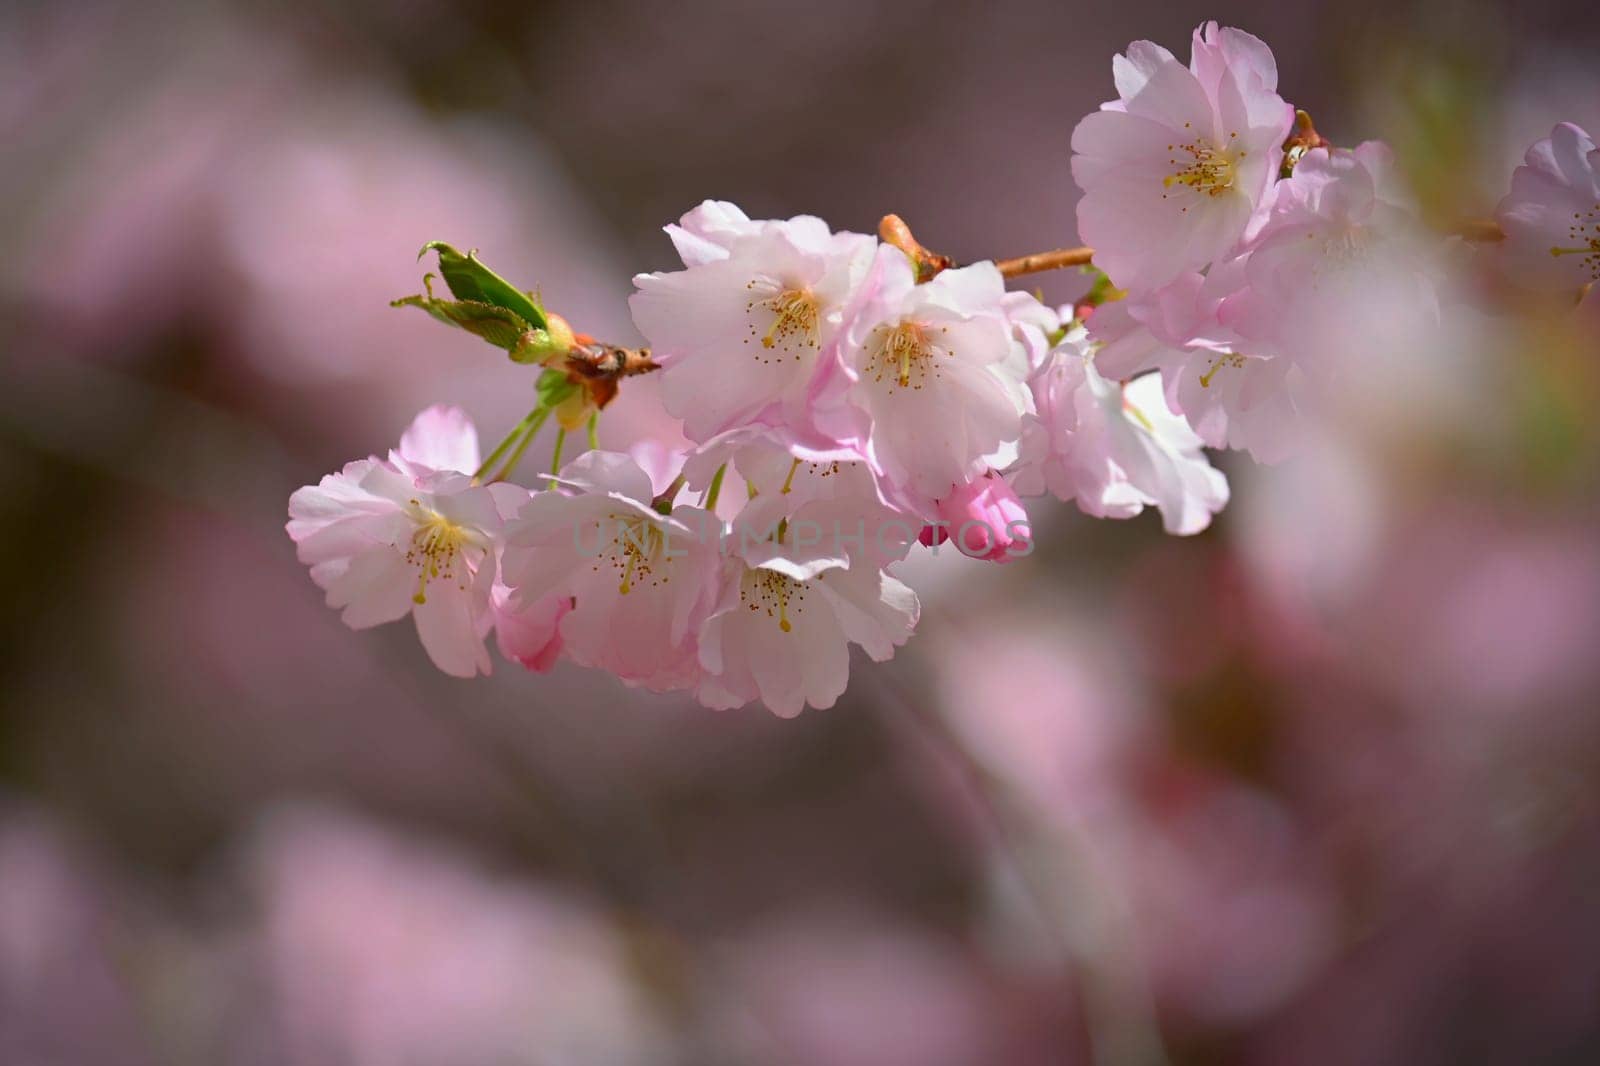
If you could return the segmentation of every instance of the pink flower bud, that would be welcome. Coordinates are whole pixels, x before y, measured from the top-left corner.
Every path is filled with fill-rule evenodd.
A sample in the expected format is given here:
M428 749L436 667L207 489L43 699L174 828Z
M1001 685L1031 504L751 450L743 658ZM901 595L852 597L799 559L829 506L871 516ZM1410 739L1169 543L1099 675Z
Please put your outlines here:
M1032 553L1031 526L1026 511L1011 486L1002 478L989 473L973 481L953 487L953 491L937 503L937 521L924 527L919 537L920 543L932 547L952 538L951 529L958 549L967 557L1004 562Z
M559 627L562 619L571 608L571 598L564 596L548 596L523 609L513 608L509 589L503 585L496 585L493 590L492 602L498 646L503 656L539 674L553 669L564 648Z

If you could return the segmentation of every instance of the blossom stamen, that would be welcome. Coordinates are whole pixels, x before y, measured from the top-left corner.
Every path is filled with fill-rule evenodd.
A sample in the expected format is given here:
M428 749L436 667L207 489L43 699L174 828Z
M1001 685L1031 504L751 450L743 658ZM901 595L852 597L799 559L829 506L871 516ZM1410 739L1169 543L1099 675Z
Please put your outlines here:
M1237 160L1230 151L1213 145L1203 137L1190 142L1168 145L1168 150L1173 153L1168 162L1179 169L1163 179L1163 187L1170 188L1175 185L1182 185L1214 198L1233 187ZM1240 151L1237 159L1241 159L1248 153ZM1236 132L1230 134L1230 141L1238 137ZM1189 158L1185 161L1182 153L1187 153Z
M1573 222L1568 226L1567 238L1574 243L1571 247L1555 246L1550 249L1551 255L1556 258L1568 255L1579 255L1588 268L1592 279L1600 282L1600 204L1596 204L1594 208L1585 213L1573 212Z
M455 561L471 538L463 527L422 506L418 500L411 500L412 504L421 512L421 523L414 533L405 557L407 563L418 568L418 587L412 598L414 603L421 605L426 603L426 588L430 580L456 580Z
M782 632L791 632L790 608L792 604L796 616L800 612L806 593L805 585L775 571L760 569L748 569L741 583L741 602L752 612L765 612L768 617L775 617Z
M619 572L618 593L626 596L642 582L649 582L652 586L667 583L671 573L658 571L663 560L670 563L670 556L663 557L662 549L666 540L661 529L647 520L640 517L612 515L612 520L616 522L616 532L609 551L591 568L598 571L603 561Z
M1200 376L1199 381L1202 388L1209 388L1217 373L1225 366L1241 369L1245 366L1244 357L1234 353L1224 353L1216 357L1209 368Z
M780 288L772 283L758 279L749 283L746 288L756 292L764 288L777 289L773 294L751 300L745 308L752 314L760 312L770 313L773 317L765 333L757 335L755 324L750 327L751 337L759 336L761 347L768 350L779 348L788 350L798 347L816 349L819 345L819 308L817 300L808 288ZM799 359L801 353L795 352L795 358Z
M894 327L880 326L876 331L865 370L872 375L875 382L882 382L888 375L893 385L920 391L930 371L938 377L937 347L929 341L929 328L915 322L903 321Z

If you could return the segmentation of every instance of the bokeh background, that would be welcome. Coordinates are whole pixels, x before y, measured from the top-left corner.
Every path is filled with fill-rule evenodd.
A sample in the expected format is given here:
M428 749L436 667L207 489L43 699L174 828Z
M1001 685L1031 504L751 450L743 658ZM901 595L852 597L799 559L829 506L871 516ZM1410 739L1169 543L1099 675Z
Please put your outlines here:
M894 210L930 245L966 261L1074 243L1069 130L1110 94L1110 56L1138 36L1184 51L1192 25L1210 16L1261 34L1277 51L1284 93L1338 143L1390 138L1437 220L1488 214L1525 147L1563 119L1600 131L1600 18L1591 0L1127 3L468 3L11 3L0 9L0 574L0 1063L10 1066L145 1064L808 1064L876 1066L999 1063L1593 1063L1600 1055L1600 330L1571 318L1497 312L1370 382L1370 399L1292 464L1265 470L1226 456L1236 501L1202 537L1165 539L1154 516L1116 524L1041 505L1042 551L1005 570L952 558L911 570L926 609L918 635L891 665L857 668L839 707L780 722L758 708L719 714L564 666L541 678L502 663L491 680L459 683L432 672L407 626L352 634L322 604L282 531L287 494L350 458L385 448L425 403L463 404L492 440L529 406L531 380L480 343L387 302L419 288L424 240L470 246L589 332L628 343L630 274L673 264L661 226L706 196L736 200L755 216L809 212L866 232ZM606 416L606 444L671 433L644 378ZM1065 274L1039 282L1058 301L1082 285Z

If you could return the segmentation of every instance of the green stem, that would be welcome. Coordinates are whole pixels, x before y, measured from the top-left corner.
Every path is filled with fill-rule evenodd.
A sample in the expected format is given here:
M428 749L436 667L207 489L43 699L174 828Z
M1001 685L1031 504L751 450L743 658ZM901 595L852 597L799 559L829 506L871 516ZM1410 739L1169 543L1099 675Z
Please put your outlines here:
M652 501L652 506L657 512L665 515L670 514L676 497L683 487L686 480L681 473L669 484L665 490Z
M542 405L535 408L516 425L482 463L473 476L475 481L481 481L485 475L513 444L535 421L542 422L546 408Z
M559 474L566 431L565 427L559 427L556 435L551 463L551 474ZM552 490L558 488L558 482L553 476L549 484Z
M489 483L493 483L505 480L511 475L526 450L550 413L550 408L542 407L535 410L525 422L521 438L505 464Z
M598 429L598 420L599 414L596 412L590 415L587 426L587 442L589 450L599 450Z
M727 467L725 462L715 472L707 493L704 504L706 510L714 512L720 493Z

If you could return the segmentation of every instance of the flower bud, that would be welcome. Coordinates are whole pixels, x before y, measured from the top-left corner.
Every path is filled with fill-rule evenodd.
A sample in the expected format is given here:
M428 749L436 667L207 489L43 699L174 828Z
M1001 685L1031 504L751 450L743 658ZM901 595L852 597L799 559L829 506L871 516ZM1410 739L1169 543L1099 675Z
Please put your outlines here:
M952 492L937 503L937 522L924 527L918 539L925 545L934 546L952 538L951 529L958 549L967 557L1005 562L1033 551L1028 515L1012 488L1003 478L989 473L975 480L953 488Z
M549 312L546 329L530 329L523 333L509 354L513 362L551 366L557 365L567 357L575 342L574 331L563 317Z

